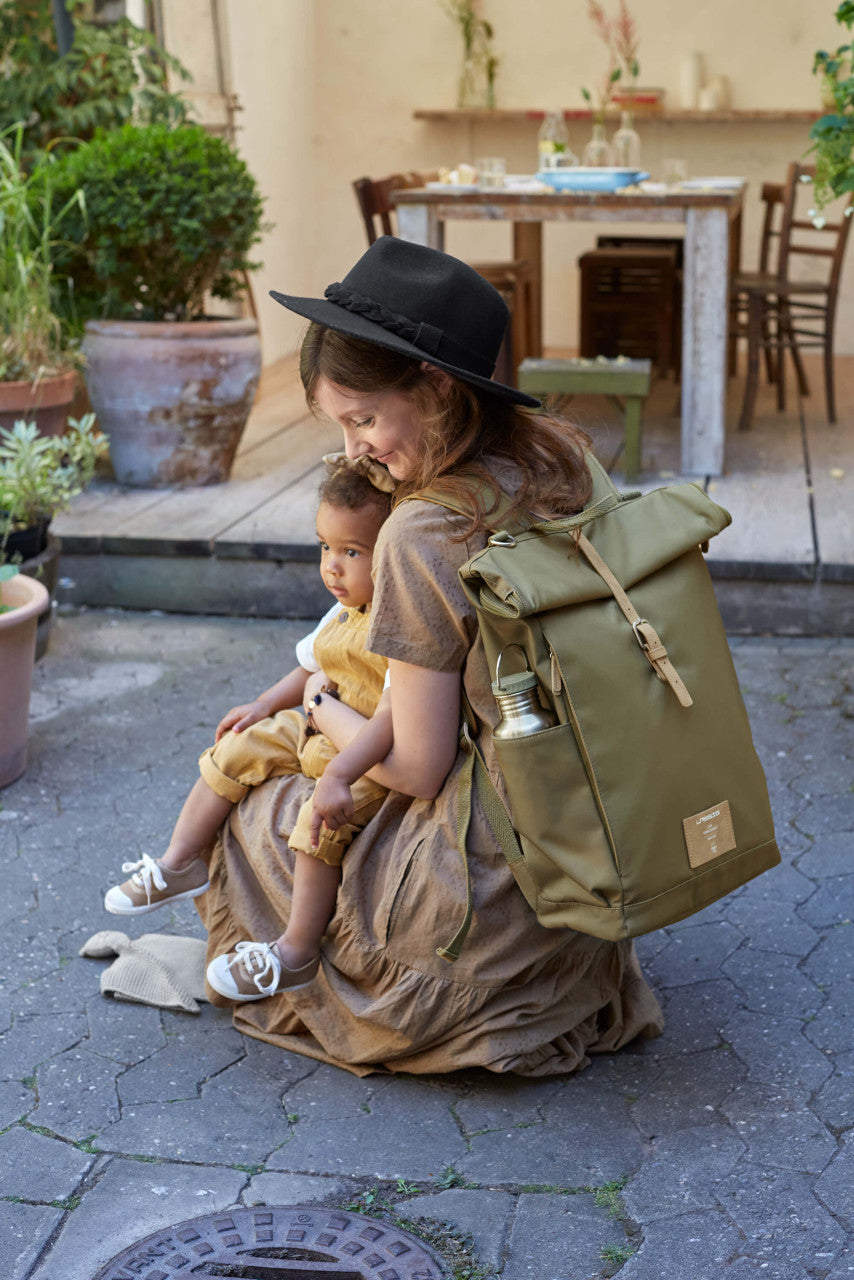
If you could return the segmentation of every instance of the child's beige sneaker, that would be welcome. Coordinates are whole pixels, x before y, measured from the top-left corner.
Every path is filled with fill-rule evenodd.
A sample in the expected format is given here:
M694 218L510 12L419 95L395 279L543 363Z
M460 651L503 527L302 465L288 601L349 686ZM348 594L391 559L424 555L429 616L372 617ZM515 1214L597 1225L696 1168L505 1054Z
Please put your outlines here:
M113 886L105 895L104 906L107 911L119 915L138 915L148 913L168 902L196 898L209 888L208 869L203 859L196 859L183 871L176 871L162 866L161 862L144 853L140 861L133 863L129 862L122 865L122 871L126 873L132 872L131 877L121 885Z
M217 957L208 965L206 973L208 984L221 995L235 1002L257 1001L288 990L296 990L308 985L315 978L319 965L319 955L300 968L293 971L285 966L275 944L242 941L237 943L234 950Z

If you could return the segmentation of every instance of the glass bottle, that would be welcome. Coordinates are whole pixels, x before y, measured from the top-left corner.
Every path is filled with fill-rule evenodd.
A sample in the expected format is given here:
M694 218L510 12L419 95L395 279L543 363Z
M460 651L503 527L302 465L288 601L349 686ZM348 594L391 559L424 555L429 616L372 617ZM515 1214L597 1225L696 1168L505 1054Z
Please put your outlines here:
M537 677L528 670L520 673L498 678L491 685L502 718L493 731L493 739L502 740L518 738L539 732L556 724L557 720L553 712L544 708L539 699Z
M640 169L641 165L641 141L639 135L633 126L633 119L631 111L622 110L620 127L614 134L611 143L614 165L625 168Z
M559 111L551 111L546 113L538 134L538 171L561 168L578 163L577 159L569 149L568 133L563 113Z
M592 135L584 150L582 160L583 165L587 167L609 167L613 165L614 161L612 149L605 136L605 127L603 121L594 121L592 128Z

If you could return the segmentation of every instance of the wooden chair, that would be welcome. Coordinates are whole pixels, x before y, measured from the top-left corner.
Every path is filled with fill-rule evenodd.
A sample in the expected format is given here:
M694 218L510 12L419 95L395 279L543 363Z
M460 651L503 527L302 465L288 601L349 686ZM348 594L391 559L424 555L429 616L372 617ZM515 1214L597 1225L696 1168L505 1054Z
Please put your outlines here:
M730 314L730 326L731 342L736 343L738 339L747 337L746 311L734 288L736 277L742 282L764 280L771 274L776 275L779 256L779 249L785 191L784 183L762 183L761 198L764 208L757 268L755 272L737 272L733 280ZM770 341L763 341L763 351L768 381L773 384L777 380L773 347ZM799 354L795 348L792 353L799 379L799 385L803 385L805 378ZM770 336L769 318L763 309L763 338ZM733 375L737 372L737 362L731 359L729 372Z
M646 247L598 248L584 253L579 259L581 278L580 303L580 354L584 357L606 356L610 357L651 358L659 375L666 377L673 364L673 313L677 271L675 249Z
M516 371L523 360L534 353L532 318L532 270L525 260L500 262L472 263L473 268L499 291L507 304L511 315L510 326L496 364L494 378L508 385L516 385ZM376 180L365 177L352 182L370 246L382 234L395 235L393 191L422 186L437 179L438 173L411 171Z
M779 231L769 231L763 271L737 274L733 282L733 298L739 329L748 339L747 379L738 429L747 430L752 422L757 389L760 351L765 354L769 372L776 385L778 410L785 409L785 353L791 354L801 395L809 395L809 388L799 351L812 346L822 349L828 422L836 423L833 357L833 335L842 264L850 230L851 217L845 215L854 203L854 194L838 212L838 220L816 227L810 219L801 215L800 204L812 197L806 186L814 177L814 168L795 163L790 164L783 190ZM825 261L823 278L805 278L798 264L802 258L812 266L816 258ZM775 267L770 266L771 241L776 238L778 247ZM774 200L766 206L766 220L771 214L771 206L780 202ZM765 246L760 248L760 267Z
M597 236L596 243L597 249L627 248L637 251L671 249L675 256L675 273L673 285L672 310L671 368L677 380L681 372L682 324L684 247L684 240L682 236L660 236L633 234L606 234Z

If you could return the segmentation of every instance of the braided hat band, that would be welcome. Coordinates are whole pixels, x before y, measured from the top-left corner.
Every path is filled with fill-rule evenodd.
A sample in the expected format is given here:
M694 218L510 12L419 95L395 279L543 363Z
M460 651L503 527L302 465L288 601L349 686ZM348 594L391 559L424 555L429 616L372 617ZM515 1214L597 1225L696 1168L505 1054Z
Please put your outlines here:
M458 362L465 361L468 366L483 377L489 378L494 366L471 350L450 338L437 326L425 322L417 323L402 315L394 313L373 300L353 292L339 281L327 287L324 293L325 298L353 313L363 316L387 331L398 335L426 354L435 356L440 354L447 360L452 358Z
M471 267L448 254L386 235L376 240L339 283L330 284L322 298L303 298L272 292L271 296L290 311L332 331L387 349L440 369L500 400L539 409L539 400L491 378L508 324L509 311L500 293Z

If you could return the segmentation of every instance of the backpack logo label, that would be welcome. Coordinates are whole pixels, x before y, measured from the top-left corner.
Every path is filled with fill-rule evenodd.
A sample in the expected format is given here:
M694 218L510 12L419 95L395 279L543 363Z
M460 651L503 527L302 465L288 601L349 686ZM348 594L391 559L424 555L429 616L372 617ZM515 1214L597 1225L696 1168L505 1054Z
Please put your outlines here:
M695 869L736 848L736 842L730 808L728 801L723 801L699 813L683 819L683 828L690 867Z

